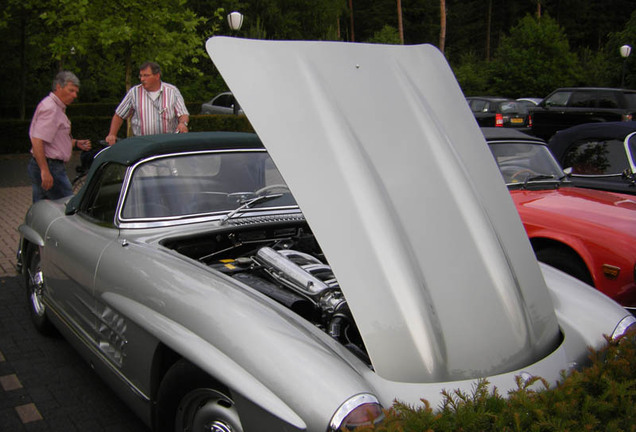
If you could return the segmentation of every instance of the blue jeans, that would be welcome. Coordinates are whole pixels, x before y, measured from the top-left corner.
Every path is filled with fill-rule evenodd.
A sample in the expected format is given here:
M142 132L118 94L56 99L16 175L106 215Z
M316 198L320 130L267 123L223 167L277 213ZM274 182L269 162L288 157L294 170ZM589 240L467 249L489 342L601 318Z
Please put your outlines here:
M44 190L41 185L41 173L36 161L32 158L29 163L27 169L30 178L32 182L32 195L34 203L43 199L50 199L52 200L62 198L73 194L71 183L67 175L64 161L47 159L49 169L54 181L53 186L48 190Z

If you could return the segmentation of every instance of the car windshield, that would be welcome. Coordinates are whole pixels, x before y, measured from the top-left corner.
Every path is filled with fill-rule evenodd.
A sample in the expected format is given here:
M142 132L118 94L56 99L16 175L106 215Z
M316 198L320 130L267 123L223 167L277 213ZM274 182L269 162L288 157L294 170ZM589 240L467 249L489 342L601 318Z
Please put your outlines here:
M527 108L524 104L514 101L509 101L500 103L500 109L501 113L506 114L516 113L523 114L527 114Z
M570 97L572 93L568 91L561 91L553 94L547 98L544 102L545 106L566 106Z
M600 175L619 174L624 170L629 167L629 163L624 144L623 139L617 139L599 140L593 139L591 140L582 140L573 144L567 151L564 157L563 163L565 167L572 167L574 175Z
M270 207L295 206L295 202L275 165L267 153L263 151L244 151L240 152L215 152L191 155L176 155L158 158L141 163L134 168L127 191L121 215L122 220L155 219L170 219L213 214L224 215L241 207L245 209ZM245 207L245 203L264 195L269 199L260 199Z
M489 147L499 167L506 184L516 184L520 183L524 184L528 182L552 180L560 180L565 175L557 162L549 151L544 145L524 143L518 143L510 142L508 143L491 143Z

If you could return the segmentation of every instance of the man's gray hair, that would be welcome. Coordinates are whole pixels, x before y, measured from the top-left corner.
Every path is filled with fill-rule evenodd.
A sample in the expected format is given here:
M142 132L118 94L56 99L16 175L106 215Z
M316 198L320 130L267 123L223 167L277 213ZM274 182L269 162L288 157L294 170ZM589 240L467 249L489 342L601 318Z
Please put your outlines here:
M60 71L56 76L53 82L52 89L54 92L59 84L61 87L65 87L69 83L76 85L78 88L80 85L80 81L77 76L73 73L69 71Z
M150 68L152 73L155 74L161 74L161 70L160 66L156 63L151 61L147 61L143 63L142 63L139 69L141 71Z

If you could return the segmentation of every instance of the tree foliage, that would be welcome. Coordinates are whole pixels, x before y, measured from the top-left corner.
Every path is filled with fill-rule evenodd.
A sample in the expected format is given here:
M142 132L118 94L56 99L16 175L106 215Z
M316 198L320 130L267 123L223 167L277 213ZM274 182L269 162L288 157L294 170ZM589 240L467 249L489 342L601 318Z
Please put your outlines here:
M4 0L0 10L0 32L5 48L0 54L0 76L6 84L0 98L0 106L32 106L48 92L54 73L62 67L73 71L82 79L81 102L118 101L129 85L136 83L136 67L145 60L156 60L162 67L164 80L177 84L188 101L204 101L226 88L204 50L205 39L217 34L267 39L349 40L354 33L356 42L396 43L392 29L398 29L397 0L8 0ZM624 68L626 86L636 85L636 52L624 62L617 52L622 44L636 45L636 23L633 0L477 0L446 0L447 27L444 52L466 93L544 96L555 87L572 84L581 85L619 86ZM405 44L439 43L440 25L440 2L427 0L401 0ZM243 27L237 34L230 31L225 19L226 14L234 10L241 11L245 17Z
M556 87L580 84L580 73L577 56L571 50L565 34L555 21L547 15L537 18L527 14L511 31L509 35L502 37L498 48L495 53L495 58L490 65L491 77L490 88L495 94L513 97L521 97L525 95L546 95Z

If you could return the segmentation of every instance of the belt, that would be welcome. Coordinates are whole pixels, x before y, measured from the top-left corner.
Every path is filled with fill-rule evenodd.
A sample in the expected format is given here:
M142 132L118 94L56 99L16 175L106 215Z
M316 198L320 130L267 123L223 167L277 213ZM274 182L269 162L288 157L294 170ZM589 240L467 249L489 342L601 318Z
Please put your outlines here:
M66 163L63 160L59 159L46 158L47 162L62 163ZM32 157L32 160L35 161L36 161L35 158Z

